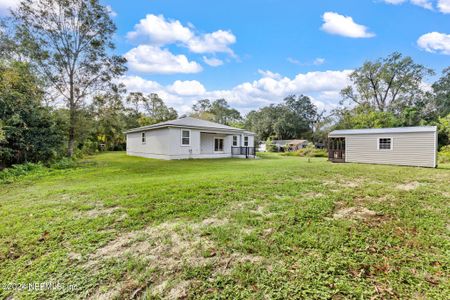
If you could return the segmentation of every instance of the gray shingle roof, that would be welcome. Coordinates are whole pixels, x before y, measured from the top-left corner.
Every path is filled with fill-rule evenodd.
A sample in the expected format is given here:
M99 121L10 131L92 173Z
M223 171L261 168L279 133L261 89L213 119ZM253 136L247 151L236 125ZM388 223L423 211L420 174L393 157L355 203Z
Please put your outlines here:
M426 132L436 132L437 128L436 126L419 126L417 127L406 127L388 128L384 128L362 129L356 129L340 130L336 130L329 133L329 136L350 135L361 134L372 134L395 133L403 133Z
M231 131L243 133L250 134L254 135L254 133L247 131L243 129L233 127L225 125L204 120L202 120L190 117L186 117L182 118L159 123L147 126L131 129L125 132L126 133L136 132L161 128L168 127L182 127L191 128L208 129L224 131Z

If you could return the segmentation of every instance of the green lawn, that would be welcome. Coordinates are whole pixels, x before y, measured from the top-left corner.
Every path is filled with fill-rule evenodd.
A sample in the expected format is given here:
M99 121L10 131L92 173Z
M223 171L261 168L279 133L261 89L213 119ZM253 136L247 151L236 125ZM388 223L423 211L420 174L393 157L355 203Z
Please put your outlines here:
M71 298L151 298L277 299L332 298L387 299L392 298L444 299L450 295L449 273L450 253L450 165L434 169L356 164L333 164L321 159L313 159L310 163L304 158L264 155L258 160L235 159L164 161L128 157L123 153L107 153L85 159L76 169L53 170L47 174L23 177L13 184L0 184L0 299L12 295L16 299ZM37 288L10 286L15 283L45 283L60 284L55 288Z

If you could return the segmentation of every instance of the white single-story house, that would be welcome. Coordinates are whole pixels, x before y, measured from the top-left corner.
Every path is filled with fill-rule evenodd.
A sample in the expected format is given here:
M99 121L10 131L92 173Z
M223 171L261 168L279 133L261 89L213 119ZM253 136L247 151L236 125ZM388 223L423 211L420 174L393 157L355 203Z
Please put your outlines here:
M328 157L331 162L347 162L400 165L428 167L437 167L437 130L436 126L421 126L417 127L385 128L371 129L336 130L329 133L328 146Z
M169 160L174 159L205 158L215 158L238 157L244 158L255 157L254 138L255 134L246 130L195 118L188 117L178 119L164 122L152 125L131 129L125 132L126 136L126 145L127 155Z

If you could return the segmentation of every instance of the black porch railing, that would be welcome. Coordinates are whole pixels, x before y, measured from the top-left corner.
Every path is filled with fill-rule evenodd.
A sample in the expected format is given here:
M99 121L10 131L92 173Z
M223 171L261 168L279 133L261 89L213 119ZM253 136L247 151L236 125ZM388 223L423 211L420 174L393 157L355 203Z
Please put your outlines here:
M255 147L232 147L231 150L232 156L244 156L247 158L251 157L255 157L256 153L256 151Z

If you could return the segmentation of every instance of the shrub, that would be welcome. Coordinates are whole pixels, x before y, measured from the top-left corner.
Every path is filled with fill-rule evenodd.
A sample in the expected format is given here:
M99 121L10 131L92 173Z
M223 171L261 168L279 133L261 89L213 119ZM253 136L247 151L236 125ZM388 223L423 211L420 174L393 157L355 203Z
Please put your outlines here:
M271 138L269 137L266 142L265 144L266 146L266 152L277 152L278 149L277 149L276 145L274 145Z
M442 147L438 154L438 162L441 163L450 163L450 145L448 145L443 147Z
M59 170L73 168L77 166L76 160L72 158L69 158L65 157L51 164L50 166L52 169L56 169Z
M23 163L25 164L13 165L9 168L4 169L3 171L0 171L0 183L11 183L13 182L19 177L31 174L35 174L44 173L46 172L46 168L40 163Z
M311 143L309 143L305 148L301 149L291 152L287 152L282 155L288 156L292 156L309 157L327 157L327 151L324 149L318 149Z

